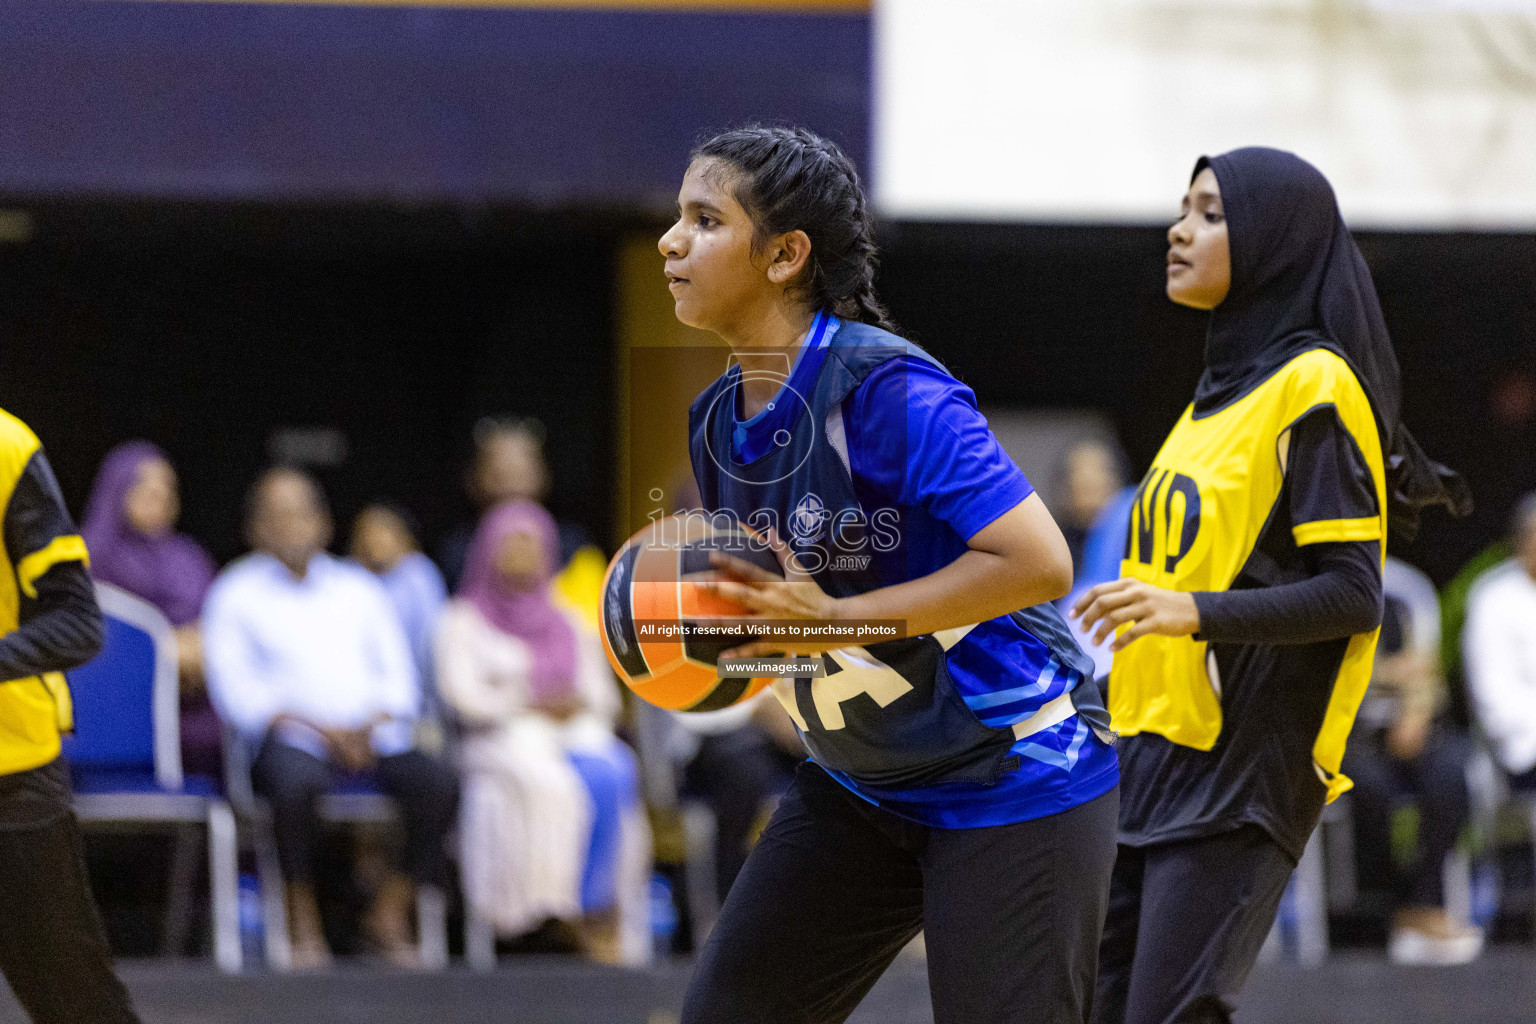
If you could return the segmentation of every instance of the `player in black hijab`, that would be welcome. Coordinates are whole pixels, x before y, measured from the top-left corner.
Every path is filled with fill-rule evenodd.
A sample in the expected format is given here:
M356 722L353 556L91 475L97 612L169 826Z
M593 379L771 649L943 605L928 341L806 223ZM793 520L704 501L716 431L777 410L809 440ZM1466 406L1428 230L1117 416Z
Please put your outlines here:
M1441 504L1460 517L1470 513L1470 495L1462 478L1426 457L1400 419L1401 397L1400 371L1368 267L1340 215L1330 183L1314 166L1288 152L1262 147L1249 147L1198 160L1193 177L1209 166L1218 178L1232 240L1232 290L1210 317L1206 345L1206 367L1195 392L1195 416L1205 417L1241 398L1295 356L1314 347L1333 350L1349 364L1370 400L1387 457L1390 524L1394 535L1410 541L1417 528L1421 508Z
M1382 561L1388 531L1412 533L1423 505L1437 503L1465 512L1469 500L1459 478L1426 458L1399 421L1400 375L1368 269L1345 225L1328 182L1315 168L1288 152L1248 147L1197 162L1181 220L1169 230L1168 294L1175 302L1211 311L1204 372L1192 403L1166 441L1136 496L1120 580L1095 587L1073 608L1097 640L1118 629L1108 702L1119 741L1123 780L1118 853L1101 953L1094 1019L1102 1024L1225 1022L1275 916L1281 893L1325 805L1352 785L1339 771L1346 739L1369 679L1382 613Z

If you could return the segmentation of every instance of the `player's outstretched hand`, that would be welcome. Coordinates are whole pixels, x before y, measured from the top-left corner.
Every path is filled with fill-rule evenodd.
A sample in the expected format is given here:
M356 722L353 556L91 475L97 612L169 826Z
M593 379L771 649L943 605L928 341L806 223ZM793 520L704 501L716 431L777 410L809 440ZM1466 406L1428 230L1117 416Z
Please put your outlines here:
M793 551L771 529L765 536L783 571L782 578L744 560L719 552L711 553L711 563L722 578L699 585L705 590L745 606L753 617L773 620L825 621L837 618L838 600L825 592L809 573L800 566ZM846 640L791 642L780 639L755 641L722 653L721 657L755 657L770 654L798 654L811 653L846 645Z
M1076 602L1069 613L1074 618L1080 618L1083 631L1090 634L1096 647L1113 631L1128 623L1133 624L1111 644L1111 651L1118 651L1145 635L1186 636L1198 633L1200 625L1198 609L1192 594L1159 588L1139 580L1124 578L1092 587Z

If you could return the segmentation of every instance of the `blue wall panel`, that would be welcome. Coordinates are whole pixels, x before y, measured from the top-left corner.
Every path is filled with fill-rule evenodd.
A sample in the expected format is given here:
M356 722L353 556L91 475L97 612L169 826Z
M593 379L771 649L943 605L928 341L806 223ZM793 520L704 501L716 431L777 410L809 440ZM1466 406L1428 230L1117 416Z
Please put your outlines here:
M868 15L301 6L256 4L16 3L0 2L0 192L15 196L111 196L184 199L654 204L670 202L689 148L702 132L752 119L796 121L838 138L867 167L870 112L870 35Z

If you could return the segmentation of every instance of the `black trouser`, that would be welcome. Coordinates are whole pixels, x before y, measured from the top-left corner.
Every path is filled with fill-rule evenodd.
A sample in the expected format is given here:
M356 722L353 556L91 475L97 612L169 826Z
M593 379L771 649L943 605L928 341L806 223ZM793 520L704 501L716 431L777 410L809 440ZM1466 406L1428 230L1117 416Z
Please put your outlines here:
M398 803L406 832L403 869L418 883L442 887L447 881L445 840L456 819L459 796L458 778L446 763L415 750L379 758L373 773L381 789ZM329 762L269 736L252 767L253 787L270 801L280 862L286 881L311 882L314 876L315 853L322 827L316 807L319 796L334 789L341 773Z
M1098 1024L1222 1024L1230 1020L1236 997L1248 975L1272 925L1282 895L1296 862L1258 826L1247 825L1209 837L1143 847L1120 846L1110 889L1109 909L1101 945L1094 1021Z
M78 825L71 809L67 770L59 760L37 769L0 777L0 968L18 1000L36 1024L138 1024L126 990L113 973L110 950L91 896Z
M767 797L779 790L791 775L798 760L778 746L761 727L750 725L726 733L702 737L698 752L687 767L686 788L706 799L716 819L715 860L718 899L723 902L747 857L749 840Z
M1118 790L1063 813L1014 825L969 829L930 829L881 810L851 794L814 763L804 763L742 871L699 958L684 1004L681 1024L831 1024L845 1020L896 955L921 930L925 931L935 1024L1084 1024L1090 1008L1096 956L1114 850Z
M1464 772L1469 754L1464 737L1439 728L1432 730L1417 758L1401 761L1386 750L1382 735L1358 731L1350 737L1341 770L1355 782L1349 796L1355 825L1356 860L1362 889L1389 889L1415 907L1444 906L1443 866L1469 815L1469 796ZM1404 794L1412 795L1419 810L1418 854L1414 868L1406 879L1400 879L1392 854L1392 820L1395 798Z

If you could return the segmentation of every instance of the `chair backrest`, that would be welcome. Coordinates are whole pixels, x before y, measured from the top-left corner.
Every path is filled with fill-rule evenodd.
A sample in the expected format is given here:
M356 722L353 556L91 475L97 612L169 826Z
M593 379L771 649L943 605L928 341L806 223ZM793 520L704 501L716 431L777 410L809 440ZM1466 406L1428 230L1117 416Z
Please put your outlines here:
M76 767L101 770L152 770L159 786L178 790L182 784L179 727L179 687L175 633L168 620L151 604L117 587L98 582L94 589L105 620L105 643L97 657L67 674L73 702L76 732L64 740L65 754Z

